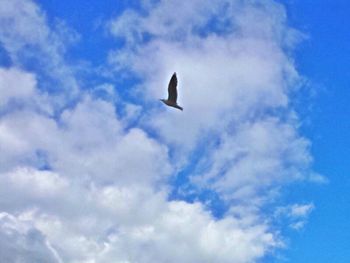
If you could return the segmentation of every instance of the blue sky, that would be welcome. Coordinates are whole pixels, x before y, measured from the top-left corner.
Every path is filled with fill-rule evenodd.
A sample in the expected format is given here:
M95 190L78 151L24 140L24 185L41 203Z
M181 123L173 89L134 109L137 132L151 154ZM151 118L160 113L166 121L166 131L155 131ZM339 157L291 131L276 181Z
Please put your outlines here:
M305 124L302 129L307 136L312 139L312 152L315 159L314 168L329 178L329 184L319 188L307 187L299 189L295 189L297 194L314 200L318 207L312 215L308 225L302 234L294 238L294 248L289 252L295 262L309 261L326 262L345 262L349 257L349 247L348 242L350 230L348 224L350 197L348 191L350 183L348 176L350 169L348 157L349 149L349 124L348 120L349 108L348 104L350 76L346 69L349 68L349 52L350 34L347 29L350 23L347 17L350 7L346 1L319 1L316 5L310 1L290 1L287 5L291 23L308 34L308 40L303 43L298 50L296 58L298 66L301 72L310 79L312 85L317 91L315 97L311 100L312 110L306 112L309 123Z
M235 262L344 262L349 259L350 212L349 145L349 94L350 74L346 70L350 65L349 5L344 1L283 1L266 0L261 2L228 0L216 1L97 1L7 0L0 5L0 261L89 262ZM163 106L158 99L165 97L168 80L175 70L179 76L179 104L184 107L184 113Z

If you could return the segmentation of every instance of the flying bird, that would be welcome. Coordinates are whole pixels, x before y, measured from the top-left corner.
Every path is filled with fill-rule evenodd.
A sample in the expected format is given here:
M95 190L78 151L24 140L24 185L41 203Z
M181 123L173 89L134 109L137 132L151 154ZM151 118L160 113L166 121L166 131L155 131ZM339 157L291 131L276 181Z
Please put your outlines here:
M168 99L160 99L162 102L169 106L176 108L180 110L183 110L183 108L178 105L177 102L177 80L176 71L172 76L168 85Z

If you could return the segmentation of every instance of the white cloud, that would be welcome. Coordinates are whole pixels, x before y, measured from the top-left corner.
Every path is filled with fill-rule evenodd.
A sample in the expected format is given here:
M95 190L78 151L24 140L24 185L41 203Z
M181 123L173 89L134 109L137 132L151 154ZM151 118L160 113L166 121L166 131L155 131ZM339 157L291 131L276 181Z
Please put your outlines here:
M51 118L25 110L6 115L0 123L0 137L1 147L10 149L1 161L3 170L21 161L22 165L40 165L40 162L45 161L53 169L68 176L75 177L92 178L99 182L113 182L117 177L120 184L131 183L149 183L157 178L163 178L170 173L170 167L167 158L167 149L148 137L142 130L135 128L128 131L122 131L122 125L116 118L113 105L100 100L96 100L86 97L74 109L63 112L58 122Z
M11 68L13 69L0 69L0 107L4 107L12 99L27 99L35 94L36 79L33 75Z
M171 166L168 162L167 149L154 140L149 138L145 132L136 128L126 131L118 120L112 105L100 100L86 97L72 109L67 109L58 120L31 109L12 111L1 118L0 147L13 150L1 153L2 168L0 194L9 196L0 202L1 209L13 213L34 210L22 216L48 239L52 247L65 262L103 262L114 260L135 262L143 258L146 263L160 259L170 262L192 262L200 260L209 262L218 257L217 250L222 251L220 261L229 263L232 257L237 258L237 262L244 262L263 256L265 251L277 245L275 238L266 225L262 223L241 227L239 221L231 217L216 221L201 203L190 204L180 201L168 202L164 180L171 171ZM4 131L11 131L12 140L8 140ZM43 164L53 170L38 170ZM36 257L42 252L35 252Z
M295 204L290 207L290 216L295 217L304 217L308 215L314 208L314 205L312 204L307 204L301 205Z
M117 197L121 202L128 202L128 209L120 209L116 199L112 209L107 209L103 212L99 207L99 213L81 214L72 220L49 216L38 212L30 213L25 217L45 234L52 244L53 248L59 252L62 259L71 262L104 262L108 261L123 262L152 262L156 261L173 262L212 262L216 260L223 262L231 262L234 257L236 262L247 262L252 261L264 255L265 251L277 245L273 235L269 233L266 225L243 226L241 222L233 218L227 218L220 220L213 220L210 214L199 203L191 204L180 201L165 202L164 196L148 195L143 195L143 199L136 202L131 202L130 198L135 198L139 194L125 188L125 192ZM117 189L108 189L108 193L118 191ZM148 198L152 197L153 201L149 202ZM102 198L94 201L104 201ZM84 206L84 202L79 205Z
M76 33L70 29L62 22L57 22L57 30L50 29L47 23L47 19L45 13L41 10L39 6L32 1L24 0L3 0L0 5L0 43L11 59L13 65L25 68L31 63L30 67L42 72L43 76L54 81L56 86L54 90L58 95L62 92L75 96L78 89L78 85L74 77L72 68L66 65L64 55L67 42L72 42L72 40L77 38ZM44 82L40 84L44 87Z
M48 262L61 263L62 261L43 234L28 222L19 219L12 215L2 212L0 215L0 262Z
M223 134L218 146L205 158L204 157L198 168L200 172L195 176L191 177L194 181L198 181L200 185L205 185L225 194L227 198L232 198L238 200L250 200L249 203L254 205L254 198L259 196L260 191L280 183L287 182L300 178L304 169L308 168L311 160L308 152L309 142L303 138L299 137L296 133L295 127L288 123L281 123L277 118L269 118L256 121L253 123L243 123L239 126L234 128L236 132Z
M67 181L60 177L56 174L50 171L39 171L32 168L26 168L22 167L24 168L19 168L12 172L4 175L9 181L9 183L14 185L18 190L16 191L24 192L29 190L31 192L44 198L54 194L59 191L63 188L67 187Z
M265 250L275 245L273 236L266 231L265 225L245 229L241 228L240 224L232 218L228 218L218 221L212 220L210 214L203 211L200 204L189 204L181 201L168 203L166 210L155 219L153 224L137 227L121 229L119 235L115 234L110 237L114 244L118 244L122 250L114 250L115 256L121 260L130 260L130 262L136 262L142 259L142 262L152 262L156 261L167 262L211 262L215 261L226 262L232 262L232 257L237 262L247 262L252 261L263 255ZM126 250L129 256L123 255Z
M313 203L310 203L306 204L294 204L283 207L280 207L276 209L275 215L277 218L281 218L283 220L287 220L290 228L297 230L299 230L303 228L307 222L308 218L310 214L315 208L314 204Z
M119 18L110 24L115 35L130 39L129 33L137 31L131 35L151 35L150 40L143 40L134 36L122 51L118 50L110 55L111 61L119 67L126 67L144 78L145 82L141 87L146 99L154 101L165 94L168 78L174 71L178 71L179 85L179 100L185 111L184 115L164 113L152 114L147 122L166 142L181 147L193 148L200 138L209 132L220 133L230 125L235 126L244 120L248 120L263 115L268 110L288 107L288 95L297 85L299 77L291 60L284 51L285 42L289 39L283 38L290 30L285 24L285 13L281 6L271 1L258 4L234 1L221 1L213 3L208 1L193 1L189 4L180 4L170 1L162 1L147 11L149 15L143 16L133 12L126 12ZM212 19L220 19L222 11L224 15L226 33L213 32L201 37L201 33L206 28L215 27L216 20L210 25ZM253 19L251 13L258 14L261 20L257 21ZM126 23L130 19L137 20L132 23ZM130 26L118 26L124 23Z
M135 11L128 11L111 23L111 30L114 35L125 38L127 44L124 49L110 54L110 59L118 70L122 66L144 78L144 84L139 88L144 94L145 100L152 101L161 96L165 96L168 79L172 72L177 71L179 80L179 102L184 108L184 115L170 110L159 110L162 105L158 104L157 111L150 113L143 125L156 133L162 140L173 148L176 164L180 168L187 164L188 154L194 151L198 145L207 144L206 149L197 168L200 172L196 176L195 182L202 182L208 179L207 186L220 192L231 193L241 200L249 196L260 199L259 194L271 190L270 187L292 180L310 178L312 159L309 150L309 141L298 134L299 119L290 105L290 96L300 86L300 77L287 50L293 47L298 38L298 32L288 27L284 7L273 1L265 1L261 3L234 1L219 1L214 3L206 1L179 4L171 1L161 1L140 14Z

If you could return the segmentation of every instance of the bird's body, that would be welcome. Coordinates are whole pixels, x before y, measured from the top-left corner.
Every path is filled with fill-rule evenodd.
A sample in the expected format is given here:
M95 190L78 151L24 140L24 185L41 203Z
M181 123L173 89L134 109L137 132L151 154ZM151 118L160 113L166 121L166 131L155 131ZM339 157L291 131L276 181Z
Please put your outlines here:
M180 110L183 110L183 108L177 104L177 80L176 73L174 73L171 78L168 87L168 99L161 99L162 102L169 106L176 108Z

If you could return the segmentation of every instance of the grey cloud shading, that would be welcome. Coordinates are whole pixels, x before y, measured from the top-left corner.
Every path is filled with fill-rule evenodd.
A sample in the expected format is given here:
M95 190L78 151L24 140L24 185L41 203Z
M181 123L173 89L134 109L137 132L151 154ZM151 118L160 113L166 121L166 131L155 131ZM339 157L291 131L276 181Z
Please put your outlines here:
M20 220L12 215L4 213L0 213L0 262L36 262L59 263L64 262L58 257L57 253L42 233L34 227L29 224L24 220Z

